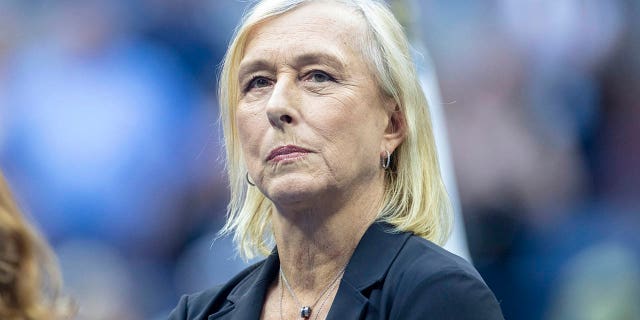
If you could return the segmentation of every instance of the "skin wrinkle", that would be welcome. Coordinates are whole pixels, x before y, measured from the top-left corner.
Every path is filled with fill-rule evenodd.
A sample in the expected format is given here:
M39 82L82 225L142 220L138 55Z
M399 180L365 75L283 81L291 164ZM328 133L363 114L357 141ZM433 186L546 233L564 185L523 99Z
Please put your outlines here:
M324 67L333 70L332 75L338 83L340 83L346 69L343 62L344 58L333 54L320 51L315 52L310 52L302 54L299 54L293 62L286 62L282 65L278 66L270 63L261 57L254 59L246 59L239 68L239 83L241 88L245 88L252 77L264 71L269 74L273 74L279 67L281 68L289 65L294 69L300 69L307 66L309 72L312 68L310 67L315 65Z
M246 167L257 188L272 201L276 210L271 219L282 268L300 301L312 302L327 283L332 280L349 259L362 235L378 214L384 197L384 170L380 167L379 156L386 149L392 152L405 136L387 134L393 108L383 95L360 49L359 35L366 31L364 20L352 13L335 17L335 4L311 3L263 23L251 31L240 65L239 83L244 89L256 75L266 78L242 93L234 114ZM310 154L289 162L265 161L272 148L288 144L296 145L311 150ZM270 289L263 310L278 310L280 282L276 280ZM325 72L333 79L315 78L308 73L313 70ZM281 122L280 117L287 114L292 121ZM327 54L340 61L327 61ZM286 307L292 301L284 301Z
M350 49L350 54L359 54L363 50L361 43L355 35L369 32L362 23L349 25L353 29L348 33L342 33L343 37L340 39L344 47ZM247 43L249 44L255 39L270 39L276 43L288 40L287 30L279 29L265 31L261 27L273 20L273 18L258 25L248 38ZM319 17L315 17L316 21L307 21L298 25L303 30L299 30L307 36L312 36L311 38L307 38L309 42L312 42L315 31L320 30L325 30L329 26L333 26L341 22L333 18ZM342 61L345 60L337 50L334 50L330 53L336 56ZM353 8L349 8L352 14L358 14L358 18L362 19L358 13ZM250 51L249 45L246 47L245 54ZM242 71L242 66L247 55L244 58L239 70ZM357 52L351 48L358 48ZM331 48L322 48L326 51Z
M344 112L349 113L344 116L357 116L358 114L354 113L352 106L357 103L358 96L354 91L365 86L358 86L355 84L346 85L346 88L339 88L342 89L346 89L345 92L338 96L335 95L334 91L332 96L330 92L322 98L329 98L335 100ZM328 142L335 142L335 139L332 139L330 132L324 132L322 128L312 127L312 129L316 130L327 137ZM357 84L360 79L360 83L367 82L371 86L372 84L369 78L359 78L352 81ZM315 117L317 112L324 112L321 110L312 110L307 117ZM259 101L257 98L255 101L251 101L250 105L255 103L254 107L259 108ZM302 120L306 120L304 114L298 115ZM321 176L326 172L318 172L316 176ZM341 181L336 179L335 182L342 185ZM330 175L335 177L334 172L329 172ZM285 86L280 90L286 90ZM326 88L328 90L335 89L331 88ZM294 145L297 141L293 141ZM333 144L329 143L330 147Z

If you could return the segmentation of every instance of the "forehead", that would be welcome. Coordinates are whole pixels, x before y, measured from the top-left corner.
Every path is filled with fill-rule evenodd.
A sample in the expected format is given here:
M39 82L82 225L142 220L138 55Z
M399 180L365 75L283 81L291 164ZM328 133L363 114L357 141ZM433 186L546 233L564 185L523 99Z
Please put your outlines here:
M305 51L322 51L334 53L338 55L349 55L360 54L360 41L364 38L366 31L366 25L364 20L354 9L339 3L327 1L319 1L305 4L290 11L261 23L254 27L249 34L245 51L245 58L257 54L263 54L267 51L279 52L286 51L289 55Z

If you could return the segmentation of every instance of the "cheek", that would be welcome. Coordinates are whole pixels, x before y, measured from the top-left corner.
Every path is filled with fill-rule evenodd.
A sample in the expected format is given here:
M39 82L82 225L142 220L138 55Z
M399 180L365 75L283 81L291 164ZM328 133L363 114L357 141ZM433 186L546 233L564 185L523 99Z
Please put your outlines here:
M322 137L325 142L324 148L327 153L330 162L336 161L341 162L341 165L348 166L365 161L376 164L378 151L383 131L376 113L363 103L364 101L345 100L340 100L344 103L339 107L327 108L320 112L316 111L309 113L309 124L318 135Z
M319 108L309 113L309 121L316 123L319 129L329 137L337 139L350 141L354 143L368 142L373 139L379 138L383 132L380 108L375 102L360 96L345 95L340 97L330 97L331 103L324 103L325 108Z
M249 160L254 156L258 156L261 137L263 137L265 133L264 123L267 121L258 113L239 108L236 114L235 120L242 149L246 159Z
M329 140L334 140L344 134L354 129L353 127L363 118L358 115L360 107L359 102L353 93L347 91L332 95L317 97L313 97L303 102L309 108L305 108L304 116L304 120L318 132Z

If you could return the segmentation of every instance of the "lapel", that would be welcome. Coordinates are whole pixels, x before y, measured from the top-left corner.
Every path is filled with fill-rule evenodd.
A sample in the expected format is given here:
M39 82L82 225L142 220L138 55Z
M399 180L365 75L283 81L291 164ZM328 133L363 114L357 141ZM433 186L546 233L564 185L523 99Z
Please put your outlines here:
M385 278L388 270L402 247L412 233L392 233L393 227L389 224L378 222L371 225L363 236L347 266L338 291L326 320L351 319L361 319L362 314L368 302L368 298L362 292Z
M277 275L279 268L279 258L275 249L265 260L254 275L234 288L226 298L231 304L208 317L208 320L252 320L259 319L261 314L264 301L267 290L271 282Z

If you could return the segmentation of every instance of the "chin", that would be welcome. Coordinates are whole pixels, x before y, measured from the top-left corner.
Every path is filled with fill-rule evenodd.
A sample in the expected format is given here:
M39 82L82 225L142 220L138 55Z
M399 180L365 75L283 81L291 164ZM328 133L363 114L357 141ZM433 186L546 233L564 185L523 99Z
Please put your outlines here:
M318 197L325 189L317 178L305 177L281 177L273 180L267 185L264 191L266 196L275 204L278 206L294 205L304 203L310 204L313 199L318 199Z

